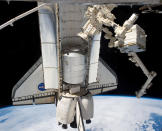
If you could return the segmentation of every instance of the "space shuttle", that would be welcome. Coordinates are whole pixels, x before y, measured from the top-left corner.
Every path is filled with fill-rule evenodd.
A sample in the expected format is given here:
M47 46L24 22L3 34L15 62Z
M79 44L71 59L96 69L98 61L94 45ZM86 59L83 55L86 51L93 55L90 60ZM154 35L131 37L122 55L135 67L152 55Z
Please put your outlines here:
M12 97L13 105L19 105L55 103L57 107L56 114L59 125L62 125L62 128L67 129L69 123L71 127L78 128L79 131L84 131L85 129L84 123L90 124L94 114L93 103L93 95L99 94L117 89L118 81L115 72L99 56L100 50L101 31L105 32L105 39L110 39L109 46L111 48L118 48L123 53L127 53L130 61L142 69L143 73L147 76L147 80L142 87L135 95L139 98L146 93L146 89L150 88L151 82L156 75L156 71L149 72L136 53L146 51L146 35L144 30L138 25L133 23L138 19L138 14L133 13L127 21L121 26L114 22L115 16L110 12L120 4L159 4L160 0L156 0L152 3L148 0L115 0L111 1L107 0L64 0L35 0L38 2L38 6L14 18L0 26L0 30L22 18L38 10L41 47L42 56L39 59L17 83L13 88L12 93ZM113 36L111 30L110 32L109 27L114 29L115 36ZM33 1L31 0L22 0L25 1ZM104 24L107 28L103 26Z

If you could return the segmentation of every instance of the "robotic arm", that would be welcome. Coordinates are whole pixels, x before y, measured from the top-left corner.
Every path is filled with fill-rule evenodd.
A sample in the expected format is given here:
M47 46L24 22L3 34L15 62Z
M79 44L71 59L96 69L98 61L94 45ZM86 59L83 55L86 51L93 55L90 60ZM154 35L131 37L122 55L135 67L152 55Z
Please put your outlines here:
M145 51L146 47L146 35L144 30L139 26L134 24L138 18L138 14L133 13L129 19L124 22L123 26L120 26L114 22L115 18L115 16L110 12L117 6L115 5L95 5L93 6L88 8L86 13L85 14L86 18L88 19L84 26L83 25L82 31L77 35L88 41L91 37L100 32L103 31L106 33L104 37L110 40L109 47L114 47L119 49L121 53L127 53L129 57L129 60L133 62L136 66L141 68L141 69L148 79L146 81L142 87L137 93L136 91L136 96L139 98L145 94L146 94L146 89L150 88L152 84L151 82L157 74L154 71L150 72L148 70L140 59L136 53ZM105 25L113 28L115 33L115 37L112 36L112 32L107 29L109 28L103 28L103 25Z
M153 71L149 72L138 56L136 53L132 52L127 54L129 55L127 56L130 56L129 60L130 60L134 63L135 63L136 66L141 68L141 69L145 75L146 77L147 75L147 80L146 81L140 90L137 92L136 93L137 98L139 98L145 94L146 94L146 89L149 89L152 85L151 81L152 81L157 74L155 74L157 73Z

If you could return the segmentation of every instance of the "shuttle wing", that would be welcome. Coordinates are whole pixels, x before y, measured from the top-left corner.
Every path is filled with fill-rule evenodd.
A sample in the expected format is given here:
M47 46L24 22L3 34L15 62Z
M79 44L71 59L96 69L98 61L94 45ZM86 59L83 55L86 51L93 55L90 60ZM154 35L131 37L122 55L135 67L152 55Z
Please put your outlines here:
M98 68L97 79L96 83L93 83L89 84L88 90L94 95L96 94L100 94L104 92L107 92L112 90L117 89L118 79L117 80L117 75L115 73L102 58L100 58L98 64Z
M55 89L51 89L45 90L44 83L43 73L42 62L42 58L39 58L39 59L28 71L17 83L13 88L12 91L12 97L13 105L17 105L32 104L37 104L50 103L54 103L54 99L55 93L56 92L58 91Z

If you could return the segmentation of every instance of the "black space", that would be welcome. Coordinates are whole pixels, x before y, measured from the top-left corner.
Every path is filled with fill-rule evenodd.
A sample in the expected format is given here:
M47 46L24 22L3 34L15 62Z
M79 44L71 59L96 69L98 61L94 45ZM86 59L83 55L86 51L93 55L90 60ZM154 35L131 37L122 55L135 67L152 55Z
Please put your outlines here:
M11 104L11 92L13 87L17 82L27 71L37 60L41 55L40 46L40 42L38 22L38 17L37 13L34 13L14 23L13 27L9 26L0 31L0 54L1 58L0 67L1 78L0 99L0 106L9 105ZM138 23L146 32L147 36L147 51L143 53L139 53L139 56L150 71L153 70L157 72L157 76L153 82L153 86L148 90L148 94L144 96L162 98L161 77L161 57L160 59L161 52L161 48L162 26L161 27L162 19L162 14L149 13L151 14L141 14L139 18L136 23ZM117 74L118 78L119 85L117 90L109 92L106 94L125 95L133 95L134 97L134 92L140 88L145 82L146 78L140 69L134 66L134 64L129 61L126 54L122 54L117 50L108 48L108 41L103 38L103 34L102 32L101 49L100 55ZM8 6L7 2L0 2L0 24L2 24L8 20L36 6L38 4L31 2L11 2ZM132 13L137 11L137 7L123 6L116 8L113 12L117 18L116 22L122 25L124 21L129 18Z

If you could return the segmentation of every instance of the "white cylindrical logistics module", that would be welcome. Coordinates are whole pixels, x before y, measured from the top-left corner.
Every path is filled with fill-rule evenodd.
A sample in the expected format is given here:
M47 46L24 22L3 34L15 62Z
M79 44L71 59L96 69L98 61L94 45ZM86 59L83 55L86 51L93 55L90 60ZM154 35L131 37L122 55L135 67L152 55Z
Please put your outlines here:
M85 78L86 70L86 59L85 55L82 54L77 52L68 52L70 53L63 54L63 81L70 84L79 84L83 82L84 82Z

